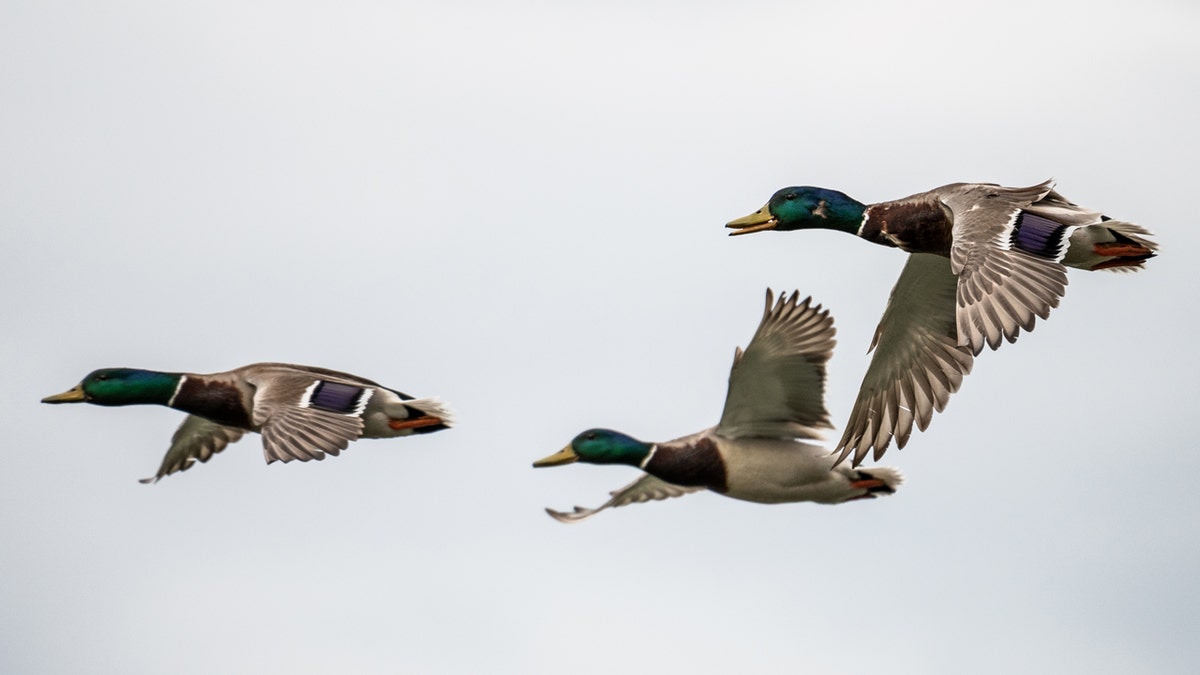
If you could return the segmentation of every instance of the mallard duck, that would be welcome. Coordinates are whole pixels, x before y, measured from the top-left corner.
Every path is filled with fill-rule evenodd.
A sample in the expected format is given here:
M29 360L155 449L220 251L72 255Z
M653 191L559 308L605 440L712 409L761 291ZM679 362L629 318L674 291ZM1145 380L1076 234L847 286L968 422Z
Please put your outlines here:
M361 377L322 368L278 363L259 363L216 374L173 373L125 368L110 368L93 371L69 391L42 399L43 404L84 402L107 406L143 404L163 405L189 413L173 436L169 448L156 475L140 482L152 483L175 472L186 470L196 461L204 462L249 431L262 433L266 463L324 459L326 454L336 456L357 438L386 438L439 431L453 425L449 411L435 398L418 399Z
M730 375L728 393L721 421L713 428L667 442L648 443L609 429L591 429L580 434L559 452L533 463L534 467L551 467L579 461L596 464L625 464L641 468L646 473L628 485L611 493L611 499L597 508L576 507L570 514L547 509L548 514L562 522L578 522L607 508L679 496L705 489L736 499L761 503L812 502L833 504L891 494L902 481L901 473L891 468L853 469L844 465L834 468L833 457L819 445L803 441L820 438L820 429L831 427L824 403L825 365L835 345L833 319L809 298L799 302L796 292L773 305L773 293L768 289L763 319L745 351L737 348Z
M1011 188L990 184L956 183L894 201L865 205L837 191L816 187L791 187L778 190L760 210L726 224L736 235L767 230L829 229L851 233L877 244L899 248L911 254L894 288L870 348L875 351L846 429L836 448L839 462L852 454L855 467L873 450L878 461L895 435L899 448L906 444L914 422L925 431L934 411L942 411L985 344L996 350L1004 339L1014 342L1021 330L1032 331L1036 317L1046 319L1063 295L1067 281L1065 268L1129 271L1139 269L1158 250L1146 229L1075 205L1053 190L1052 181L1024 188Z

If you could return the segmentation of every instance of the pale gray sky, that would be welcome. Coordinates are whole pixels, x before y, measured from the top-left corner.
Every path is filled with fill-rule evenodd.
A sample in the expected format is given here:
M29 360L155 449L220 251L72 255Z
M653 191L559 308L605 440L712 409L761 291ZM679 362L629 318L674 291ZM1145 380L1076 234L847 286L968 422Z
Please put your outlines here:
M0 671L16 673L444 673L759 672L764 673L1191 672L1200 653L1192 630L1200 623L1200 456L1185 423L1197 410L1196 279L1188 253L1200 245L1192 205L1200 112L1200 9L1194 3L970 2L700 3L52 2L6 2L0 10L0 292L5 310L0 537ZM933 427L884 459L909 478L895 498L835 506L747 504L708 494L612 511L573 527L553 522L541 508L599 504L635 470L580 465L535 471L528 466L589 426L609 426L648 440L670 439L717 422L733 350L753 335L766 286L812 294L835 314L840 345L830 365L829 406L837 424L846 418L868 359L865 351L904 255L830 231L727 238L723 223L757 208L780 186L813 183L879 202L962 179L1028 185L1052 176L1069 199L1154 229L1164 252L1139 275L1072 272L1063 306L1017 343L986 354ZM266 467L255 435L206 464L146 487L182 414L158 407L43 406L37 401L105 365L212 372L267 359L354 371L414 395L441 395L461 416L458 429L421 438L358 442L336 460Z

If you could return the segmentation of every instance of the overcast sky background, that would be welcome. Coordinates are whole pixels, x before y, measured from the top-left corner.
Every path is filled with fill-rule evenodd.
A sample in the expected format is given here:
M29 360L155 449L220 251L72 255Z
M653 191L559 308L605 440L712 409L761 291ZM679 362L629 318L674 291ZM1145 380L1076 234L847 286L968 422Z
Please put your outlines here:
M1197 413L1196 194L1200 107L1200 5L1190 2L955 2L904 3L526 2L4 2L0 9L0 295L4 306L0 522L0 671L11 673L402 672L406 673L797 672L1194 672L1200 619L1200 458L1189 423ZM709 494L611 511L574 527L555 523L541 509L598 504L637 474L629 467L530 468L588 426L609 426L650 441L674 438L718 421L733 351L754 334L766 287L812 294L835 314L839 345L830 366L829 409L841 425L869 361L865 350L905 256L832 231L727 237L722 224L756 209L780 186L813 183L879 202L960 180L1026 185L1054 176L1067 198L1156 231L1163 253L1138 275L1073 272L1063 305L1016 344L986 354L930 430L883 458L909 479L896 497L837 506L748 504ZM339 459L265 467L259 437L250 435L208 463L146 487L182 414L160 407L41 406L93 369L112 365L211 373L258 361L287 361L347 370L415 395L441 395L460 415L460 427L427 437L354 443Z

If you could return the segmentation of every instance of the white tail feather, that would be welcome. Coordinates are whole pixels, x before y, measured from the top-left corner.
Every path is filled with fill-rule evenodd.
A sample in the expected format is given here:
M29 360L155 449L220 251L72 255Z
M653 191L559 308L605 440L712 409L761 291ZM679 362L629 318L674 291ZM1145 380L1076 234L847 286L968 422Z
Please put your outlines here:
M1097 224L1132 240L1140 245L1145 247L1153 251L1157 251L1158 247L1157 243L1148 238L1154 234L1142 226L1127 222L1114 220L1108 220Z
M455 422L454 415L446 405L436 397L428 397L402 401L403 405L413 408L425 414L440 418L446 426L453 426Z
M901 471L894 467L881 467L859 468L856 470L884 482L890 489L894 490L900 485L904 483L904 477Z

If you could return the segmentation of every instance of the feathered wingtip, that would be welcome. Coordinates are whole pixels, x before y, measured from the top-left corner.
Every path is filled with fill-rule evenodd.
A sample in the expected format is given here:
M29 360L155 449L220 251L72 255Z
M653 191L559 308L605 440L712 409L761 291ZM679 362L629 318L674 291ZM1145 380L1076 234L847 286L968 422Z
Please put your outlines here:
M776 303L772 289L768 288L765 294L765 303L763 315L754 338L777 329L779 325L788 325L787 333L798 335L803 340L797 349L820 356L822 361L829 359L836 344L834 337L836 333L830 311L814 301L811 295L801 300L799 291L781 292Z
M559 522L568 524L580 522L590 517L602 509L603 507L595 509L578 506L574 506L572 512L565 512L559 511L549 508L545 508L546 513Z

